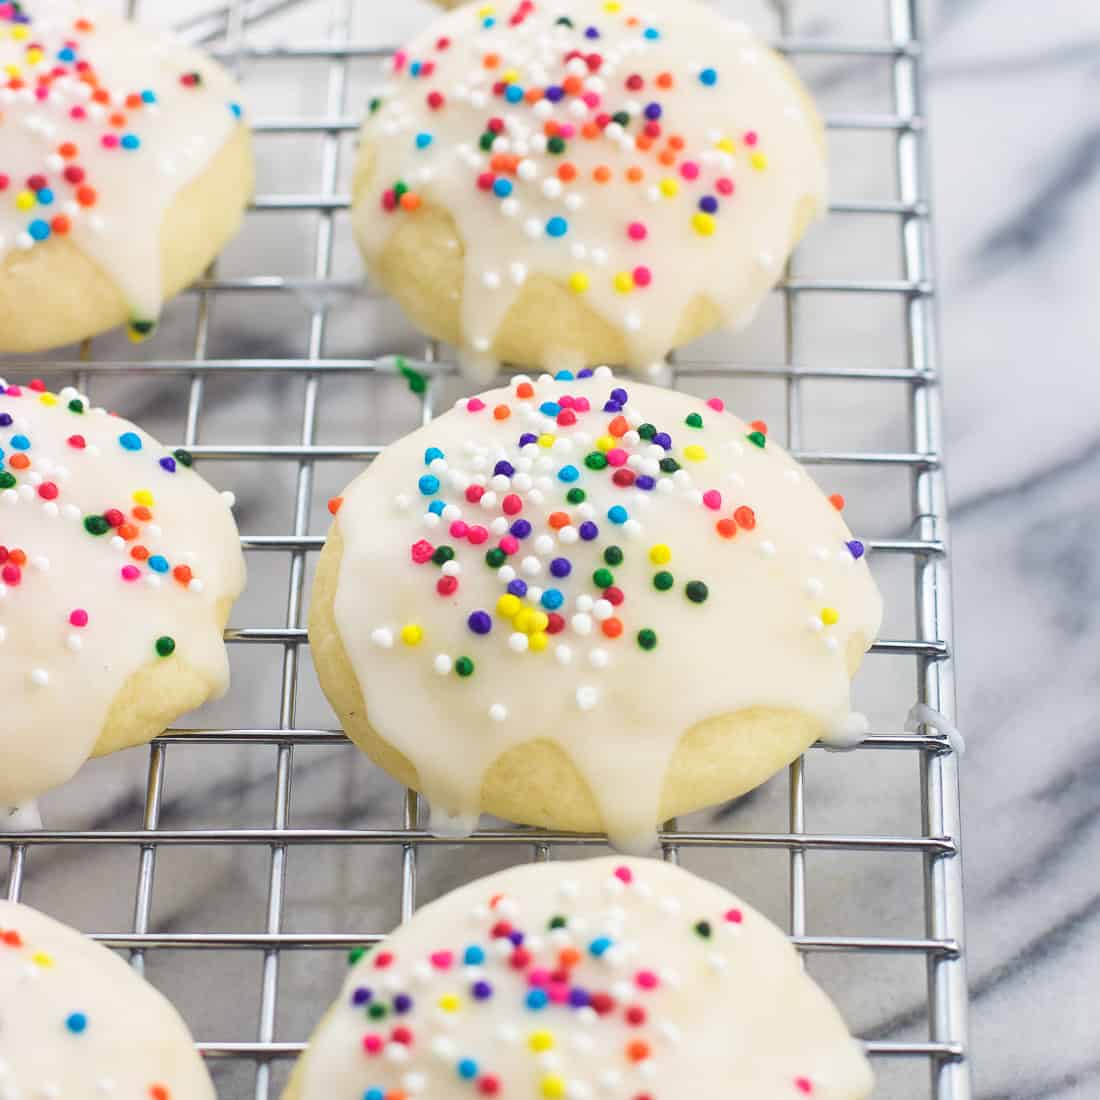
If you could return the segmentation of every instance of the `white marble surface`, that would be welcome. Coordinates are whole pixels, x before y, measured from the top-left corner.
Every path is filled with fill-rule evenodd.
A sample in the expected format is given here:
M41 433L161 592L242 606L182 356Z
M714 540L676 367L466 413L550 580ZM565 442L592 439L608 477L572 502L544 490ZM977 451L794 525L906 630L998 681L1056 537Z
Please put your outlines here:
M1100 1040L1093 1005L1100 968L1100 902L1093 863L1100 841L1095 780L1100 768L1093 730L1097 647L1095 537L1098 476L1095 269L1100 222L1100 127L1095 108L1100 62L1100 11L1084 0L1051 0L1037 21L1035 0L959 0L926 6L930 107L957 609L959 720L971 746L963 770L974 1093L983 1100L1085 1100L1100 1094ZM168 932L263 930L271 856L263 847L169 848L158 853L150 928ZM400 848L292 849L283 924L286 931L383 931L399 918ZM812 934L923 935L919 858L815 853L808 858L807 930ZM807 828L814 832L920 833L916 763L908 753L816 753L807 758ZM177 746L168 749L161 825L184 828L271 824L275 755L272 748ZM137 855L126 847L32 849L23 897L90 931L130 929ZM255 952L155 952L148 955L147 974L176 1000L202 1040L255 1040L261 965ZM302 828L399 824L401 794L350 748L296 749L291 823ZM928 1037L920 960L816 955L809 963L862 1035L890 1039ZM820 294L799 304L795 357L806 364L904 366L899 308L888 301ZM810 448L905 448L905 390L893 384L805 383L801 445ZM300 428L301 382L215 377L206 386L201 441L295 441ZM48 827L139 828L148 755L138 751L91 764L73 784L42 801ZM304 355L310 300L258 295L212 308L209 355ZM805 277L900 277L896 223L878 217L832 217L813 233L797 263ZM320 442L390 439L413 425L418 410L399 383L324 383L318 425ZM221 272L308 274L314 261L312 216L258 214L224 258ZM277 649L236 647L232 696L186 724L276 725L280 668ZM302 1040L337 984L339 956L308 952L283 954L275 1036ZM351 292L330 297L329 355L420 348L393 309ZM293 467L216 464L205 472L239 494L242 527L251 534L289 529ZM727 881L780 923L788 921L786 853L685 853L685 865ZM859 534L898 537L911 520L904 477L823 467L817 475L848 495ZM885 63L816 60L799 63L829 111L891 111L889 71ZM893 184L890 135L833 133L834 196L889 198ZM96 379L92 393L170 439L180 438L187 393L185 381ZM258 115L322 113L326 69L246 68L249 107ZM796 34L881 40L886 24L878 0L799 0L792 6ZM914 695L912 663L871 657L856 694L879 732L898 731ZM259 146L263 192L316 190L319 148L266 137ZM233 622L276 626L285 614L286 560L280 555L252 555L253 584ZM783 356L778 299L742 338L705 340L696 357L770 363ZM421 898L528 853L431 851L421 853ZM787 782L781 776L754 796L699 820L741 831L786 830ZM156 341L136 352L113 336L95 343L103 357L187 355L197 307L193 296L174 304ZM909 563L882 557L873 564L890 602L885 636L914 636ZM721 390L743 411L783 424L783 385L772 381L737 382ZM878 1060L878 1098L928 1096L924 1063ZM321 37L321 0L256 35L269 40ZM306 660L296 721L303 727L333 724ZM251 1095L252 1072L242 1065L217 1067L223 1097ZM354 467L334 463L318 468L317 500L337 491ZM339 217L334 271L353 278L360 268ZM413 2L385 15L406 31L420 25L429 9ZM771 33L775 25L765 4L724 1ZM352 111L374 78L359 64L348 93ZM377 26L378 12L365 3L357 7L357 40ZM145 3L146 14L164 23L179 18L180 6ZM346 142L340 172L345 187L351 160ZM325 528L320 506L310 529Z

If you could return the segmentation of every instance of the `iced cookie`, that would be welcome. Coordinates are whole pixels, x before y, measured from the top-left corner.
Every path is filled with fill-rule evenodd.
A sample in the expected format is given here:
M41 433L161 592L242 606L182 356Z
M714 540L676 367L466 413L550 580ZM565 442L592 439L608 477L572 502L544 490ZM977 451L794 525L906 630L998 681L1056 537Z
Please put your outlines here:
M370 107L354 189L354 226L372 275L430 335L459 346L472 369L488 378L499 360L555 370L608 362L651 369L672 349L716 327L745 323L780 275L786 257L824 205L825 165L822 123L804 88L787 64L739 24L694 0L529 2L465 6L442 17L394 59L390 81Z
M748 425L724 410L722 403L612 378L606 367L584 377L528 380L469 399L388 449L330 506L336 515L321 558L312 599L310 636L320 681L349 735L389 772L469 827L481 809L520 822L570 830L606 830L621 846L646 846L658 821L736 796L763 781L820 737L850 736L861 727L850 711L849 680L879 628L882 604L859 543L840 518L841 497L827 498L757 421Z
M328 1100L333 1097L387 1098L429 1096L443 1100L487 1096L528 1100L605 1097L609 1100L751 1097L757 1100L861 1100L871 1092L870 1066L828 998L801 968L798 956L778 929L731 894L677 867L646 860L599 859L576 863L521 866L472 883L425 907L355 965L297 1067L282 1100Z
M238 227L254 181L249 133L242 122L238 88L219 65L173 38L73 0L0 0L0 352L28 352L75 342L127 321L136 340L153 331L163 301L198 277Z
M93 407L72 388L53 395L36 383L25 387L0 383L0 699L0 808L15 806L69 779L87 758L149 741L185 712L225 692L229 669L221 634L231 606L243 587L245 570L229 494L221 495L191 469L192 459L185 450L170 451L130 422Z
M35 1100L48 1097L144 1100L215 1100L213 1085L183 1021L168 1001L114 953L27 906L0 900L0 1095L7 1100Z

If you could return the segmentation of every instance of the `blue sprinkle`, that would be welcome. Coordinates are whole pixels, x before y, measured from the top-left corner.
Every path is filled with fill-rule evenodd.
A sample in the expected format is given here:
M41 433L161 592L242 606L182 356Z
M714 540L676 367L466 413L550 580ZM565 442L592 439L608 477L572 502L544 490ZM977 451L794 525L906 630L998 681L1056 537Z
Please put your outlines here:
M564 96L564 91L561 86L551 85L544 90L544 95L547 100L553 103L559 102Z
M492 996L493 988L489 982L482 980L477 980L471 988L471 992L476 1000L487 1000Z
M431 145L433 141L433 135L427 132L421 132L416 135L415 141L417 149L424 149Z
M660 38L660 32L654 28L647 28L643 33L644 37L649 40L656 40Z
M524 941L524 933L518 930L514 930L508 934L508 938L514 946L521 946Z
M526 582L519 578L517 578L508 583L507 590L509 594L522 598L527 595L528 586Z
M483 20L482 25L483 29L489 29L495 25L496 21L493 17L488 17Z
M422 475L418 482L418 486L421 493L426 496L431 496L438 492L440 487L440 482L438 478L430 474Z
M652 443L661 447L666 451L671 449L672 442L669 434L664 432L657 432L652 439Z
M702 197L699 201L699 208L704 212L710 214L716 213L719 207L718 199L713 196L708 195Z
M159 460L159 465L166 471L170 473L176 472L176 463L174 458L166 456Z
M718 75L716 70L708 67L702 70L699 74L699 79L702 84L709 86L713 86L718 81Z
M593 377L594 372L591 368L585 368L578 372L577 379L585 379Z
M446 506L443 501L437 500L433 500L429 506L428 511L436 515L441 515Z
M610 521L616 524L622 524L626 522L629 517L627 510L621 505L615 505L608 510L607 516Z
M384 1100L384 1091L380 1088L376 1087L368 1088L363 1095L363 1100Z
M608 400L603 407L604 412L616 414L622 412L622 405L616 401L612 400Z
M513 83L508 85L505 92L505 99L510 103L519 103L524 97L524 90L518 85Z
M509 529L511 534L518 539L525 539L532 533L532 526L530 522L522 518L515 521Z
M39 219L35 219L28 227L28 231L31 237L37 241L42 241L48 238L51 232L50 227L46 221Z
M353 992L351 1003L355 1006L360 1006L367 1003L372 999L373 993L368 987L358 987Z
M610 399L624 406L628 402L629 398L627 391L620 387L615 387L610 394Z
M121 138L120 145L127 150L135 150L139 148L141 144L140 140L136 135L130 134L126 134Z
M552 560L550 564L550 571L553 576L559 579L563 579L569 576L572 570L572 564L568 559L559 557Z
M65 1024L69 1031L75 1034L79 1034L85 1031L88 1021L86 1015L80 1012L73 1012L65 1019Z
M589 953L596 958L601 958L612 945L612 940L604 935L593 940L589 945Z
M593 39L599 38L600 36L599 30L594 26L590 26L586 28L585 33L586 38Z
M521 448L529 444L537 443L538 436L532 433L523 433L519 439L519 445Z
M443 451L436 447L430 447L426 449L424 456L424 464L427 466L437 459L441 459L445 457L445 455Z
M48 188L43 188L36 193L37 201L42 205L51 205L55 199L54 192Z
M157 98L155 93L151 90L147 89L142 91L141 96L142 101L147 104L152 104L157 102Z
M513 185L511 181L504 177L498 177L493 184L493 193L500 198L506 198L512 194L513 190Z
M540 1010L546 1007L549 1000L548 994L542 989L536 988L529 991L526 998L526 1004L529 1009L534 1010Z
M864 545L861 541L853 539L847 542L847 547L852 555L853 559L859 560L864 555L865 549Z
M661 105L655 102L650 102L645 108L644 113L646 118L652 121L656 121L662 116L663 112Z
M467 1080L472 1079L478 1074L478 1066L477 1062L469 1058L464 1058L457 1064L457 1070L460 1077Z
M413 61L410 65L410 74L414 77L418 77L421 69L421 61Z
M152 555L147 562L149 568L158 573L167 573L170 567L168 560L161 555Z
M5 412L6 413L0 413L0 427L7 427L11 425L13 421L11 415Z
M10 444L13 449L23 451L30 449L31 445L30 440L24 434L16 434L10 438Z
M567 483L571 483L577 481L581 475L578 468L572 465L565 465L558 471L557 476L560 481Z
M599 530L596 524L590 521L586 521L580 525L579 531L580 537L586 541L590 541L596 538L599 534Z
M126 432L119 436L119 442L123 449L130 451L140 451L142 448L142 442L139 436L133 432Z
M552 588L544 591L540 601L543 607L550 611L554 611L561 607L564 601L564 595L560 590Z
M569 997L569 1002L572 1007L584 1007L590 1003L590 995L587 991L580 987L575 987L570 990Z
M506 460L499 460L494 467L494 475L502 475L511 478L515 473L515 469L513 465Z
M568 230L568 223L566 219L560 216L554 216L549 219L546 224L546 233L552 237L558 238L564 236Z
M67 62L75 60L76 56L75 52L70 48L66 47L58 52L57 57L59 60Z
M539 407L539 411L546 416L557 416L561 410L561 406L555 402L551 401L545 401Z
M464 955L464 964L473 966L479 965L485 961L485 952L480 946L472 945L466 948Z
M394 1012L398 1014L405 1014L410 1011L413 1005L413 1000L408 994L400 993L394 997L393 1004Z
M555 380L562 381L569 381L574 380L574 376L573 372L566 370L559 370L554 376Z
M242 107L237 102L230 102L228 105L230 111L235 118L239 119L242 117L243 111Z
M635 487L644 491L651 491L655 488L656 482L653 477L646 475L639 475L635 481Z

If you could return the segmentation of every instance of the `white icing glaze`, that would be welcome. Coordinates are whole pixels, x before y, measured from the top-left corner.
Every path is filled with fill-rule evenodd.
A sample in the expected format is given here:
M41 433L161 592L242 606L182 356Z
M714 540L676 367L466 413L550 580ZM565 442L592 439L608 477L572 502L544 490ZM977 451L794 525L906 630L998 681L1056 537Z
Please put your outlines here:
M109 950L28 907L0 899L0 1097L4 1100L113 1100L215 1100L214 1088L182 1020L165 998Z
M913 705L908 713L905 726L906 732L917 732L922 724L930 727L945 737L952 750L960 755L964 753L966 747L964 737L946 715L924 703L918 703Z
M697 295L710 297L729 326L745 323L782 270L800 203L824 204L825 168L817 121L786 69L745 27L692 0L652 5L582 0L467 6L438 20L394 59L394 74L364 132L374 158L366 215L356 221L368 263L381 255L396 223L417 213L389 207L397 182L452 213L466 250L461 319L469 364L492 373L490 350L500 325L530 274L542 274L564 284L583 279L583 300L625 334L632 368L655 368L672 346L682 313ZM576 79L577 93L513 103L493 87L502 81L534 95ZM551 122L576 129L561 153L548 152L544 127ZM625 128L615 121L590 139L582 135L585 125L626 110L631 117ZM494 118L504 125L488 152L479 143ZM669 164L659 162L671 136L684 142ZM647 150L635 145L648 124L660 132ZM514 168L492 168L496 154L517 158ZM559 359L541 365L554 370L585 365ZM566 58L575 50L601 57L598 63ZM576 179L560 180L563 162L576 169ZM617 276L634 285L625 293L616 288ZM670 74L673 87L658 86L660 74ZM607 169L607 183L594 182L593 173ZM626 174L636 167L645 177L634 183ZM575 27L559 24L564 12Z
M11 251L36 247L31 225L50 226L59 215L69 220L69 238L100 265L117 284L139 322L155 321L161 306L160 231L164 215L176 194L210 162L236 125L237 90L223 68L169 35L130 23L79 0L23 0L19 12L0 0L0 174L7 184L0 188L0 260ZM36 201L27 181L35 176L52 198L46 205ZM40 81L57 67L66 70L43 86ZM128 95L151 100L128 107ZM199 83L181 83L186 74L198 74ZM99 80L96 87L80 78L92 74ZM84 61L91 65L85 72L76 71Z
M726 891L673 866L643 860L599 859L577 863L518 867L469 885L422 909L349 972L338 1001L312 1038L295 1100L383 1096L392 1088L415 1097L604 1098L608 1100L745 1097L761 1100L859 1100L871 1092L869 1065L826 996L802 970L797 955L777 928ZM503 933L505 925L523 941L517 948ZM369 1017L371 1005L388 1009L382 1019Z
M335 600L335 621L364 695L371 726L416 766L422 790L438 809L467 816L477 812L483 775L498 755L513 746L544 737L560 745L587 781L613 839L632 848L652 841L666 770L682 734L701 720L755 706L795 708L834 730L849 721L849 681L846 653L851 637L870 644L880 625L881 600L861 552L835 508L780 447L751 442L753 427L697 398L628 381L624 418L633 427L619 439L604 433L625 427L603 408L617 384L604 367L592 379L538 381L526 399L526 379L464 403L385 451L347 491L336 517L344 551ZM498 613L498 601L514 580L532 585L521 605L547 617L560 593L561 633L541 620L518 625ZM532 525L498 571L484 557L518 519ZM592 411L570 410L577 423L560 426L539 407L564 395L589 402ZM613 442L613 464L600 471L588 469L585 456ZM601 590L600 568L607 568L625 599L616 607ZM670 435L670 451L640 438L636 429L648 424ZM444 545L456 556L442 567L413 559ZM704 604L686 598L686 584L697 579L710 587ZM477 544L451 530L455 523L481 527ZM657 633L656 649L644 651L637 636L648 627ZM468 617L481 609L490 632L475 634ZM623 563L608 565L602 555L613 544L623 552ZM631 488L613 483L612 470L635 474ZM715 524L736 518L734 537L721 537ZM459 656L473 658L474 674L457 675ZM654 564L650 552L667 545L672 561ZM673 588L659 592L654 577L671 571ZM452 571L458 588L442 596L437 588ZM604 633L608 616L624 626L620 638ZM560 557L572 565L564 580L551 575ZM679 459L680 471L660 471L659 457ZM518 442L523 432L541 436L549 446ZM416 646L402 640L406 627L423 633ZM570 487L588 494L579 505L566 501ZM440 654L450 661L443 675L436 666ZM503 460L514 474L493 473Z
M210 685L212 696L225 691L228 667L217 614L218 601L236 598L244 584L244 565L236 527L225 499L158 442L132 424L101 409L71 412L68 402L88 403L72 389L56 395L10 385L0 396L0 490L0 690L4 715L0 728L0 806L14 806L68 779L87 757L98 739L112 702L132 675L157 660L181 659ZM101 519L112 509L125 524L98 536L87 532L85 518ZM164 636L175 640L174 654L160 657L155 644ZM11 552L26 556L19 565Z

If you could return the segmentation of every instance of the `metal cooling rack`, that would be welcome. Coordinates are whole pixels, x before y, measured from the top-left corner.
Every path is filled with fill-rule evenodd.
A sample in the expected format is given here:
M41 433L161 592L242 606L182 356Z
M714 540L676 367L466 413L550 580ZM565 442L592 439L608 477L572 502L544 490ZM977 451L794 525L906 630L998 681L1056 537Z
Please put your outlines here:
M261 955L258 1029L254 1042L202 1042L200 1048L212 1060L244 1063L255 1071L245 1090L259 1100L275 1095L272 1068L295 1057L304 1044L275 1040L280 962L285 951L342 949L381 938L380 933L283 932L289 851L293 846L383 846L401 854L401 918L410 916L417 904L418 853L431 846L507 846L546 861L557 848L599 845L603 838L503 828L479 832L465 841L435 837L423 828L418 797L407 791L402 816L387 829L305 829L291 827L290 809L295 746L345 745L342 732L297 726L307 556L319 551L324 537L309 531L317 463L370 459L381 447L361 440L338 446L317 444L318 393L336 375L385 379L395 372L392 358L334 358L324 355L328 308L322 292L364 292L358 281L333 277L334 220L349 202L338 190L342 135L356 130L360 118L347 101L349 65L389 52L351 39L354 0L234 0L180 23L181 34L204 44L246 78L267 63L293 61L324 92L324 114L315 118L261 116L252 123L258 135L300 135L320 143L320 174L311 194L264 194L262 178L252 210L302 212L315 217L313 270L307 279L263 273L220 279L213 268L193 289L198 305L191 356L137 361L102 357L88 344L79 359L35 364L33 372L72 379L85 388L99 376L122 373L188 380L183 444L206 464L237 461L290 463L294 468L293 521L286 533L242 537L248 555L284 554L290 562L283 624L236 626L226 631L230 644L281 649L278 721L275 727L170 731L151 746L141 829L122 831L31 831L6 835L0 845L9 851L5 893L20 899L29 853L42 846L122 846L138 854L132 930L96 937L113 948L127 950L138 970L153 949L250 951ZM803 462L816 465L901 470L911 489L911 526L904 538L867 539L870 550L911 564L915 595L914 637L879 641L872 651L914 669L917 699L951 717L955 706L949 561L923 105L918 0L886 0L887 34L879 41L837 41L781 35L776 45L794 59L818 57L887 67L893 111L829 116L830 130L878 131L889 140L896 185L893 195L831 203L830 214L893 218L900 233L902 278L786 279L781 287L785 353L778 364L707 365L682 359L673 366L677 382L703 377L772 379L784 387L787 445ZM912 755L920 781L921 835L875 835L806 832L804 759L788 768L789 824L786 832L686 831L671 821L659 835L665 858L676 862L688 850L774 849L788 853L789 933L801 952L916 957L926 961L926 1040L867 1040L872 1060L923 1059L933 1100L969 1099L957 757L945 737L930 729L923 733L874 733L848 761L885 749ZM806 859L809 852L917 853L923 860L924 937L808 936ZM266 924L263 933L150 932L157 853L167 847L243 845L268 853ZM160 828L166 753L177 744L269 746L277 757L270 828ZM800 304L821 293L893 298L904 312L903 341L895 367L817 366L794 360ZM804 390L815 381L891 384L906 392L908 450L804 450ZM304 382L297 443L277 446L199 442L207 382L242 372ZM255 291L316 296L307 317L306 354L300 358L209 358L211 310L232 311L240 296ZM289 46L250 45L249 32L269 19L309 2L332 15L327 40ZM430 420L441 383L455 372L437 345L428 345L417 365L429 378L420 408L422 421ZM774 0L781 32L792 26L783 0ZM327 1004L332 989L317 990L316 1018Z

